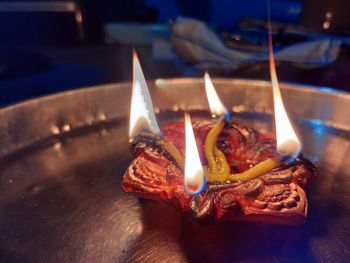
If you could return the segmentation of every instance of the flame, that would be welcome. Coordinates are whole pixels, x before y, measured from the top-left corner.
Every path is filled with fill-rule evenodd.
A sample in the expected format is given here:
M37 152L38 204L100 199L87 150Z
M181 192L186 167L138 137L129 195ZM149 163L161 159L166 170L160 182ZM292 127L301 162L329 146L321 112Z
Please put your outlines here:
M205 72L204 78L205 84L205 88L208 101L209 105L212 115L212 117L216 117L226 115L224 116L228 117L228 112L218 96L210 77L208 73L209 72Z
M186 191L190 194L194 195L199 194L203 190L206 183L204 171L201 163L193 131L192 126L190 115L187 113L185 113L185 136L186 154L185 163L184 182Z
M278 82L275 65L275 61L273 51L272 42L271 27L271 23L270 18L268 22L269 30L269 55L270 73L272 85L274 102L275 127L276 129L277 151L283 156L288 156L294 158L298 155L301 150L301 143L298 138L294 129L290 121L287 113L284 106Z
M145 79L142 70L139 60L135 51L133 51L133 80L132 93L130 114L129 133L130 140L141 132L149 132L157 134L160 134L160 130L156 120L151 99Z

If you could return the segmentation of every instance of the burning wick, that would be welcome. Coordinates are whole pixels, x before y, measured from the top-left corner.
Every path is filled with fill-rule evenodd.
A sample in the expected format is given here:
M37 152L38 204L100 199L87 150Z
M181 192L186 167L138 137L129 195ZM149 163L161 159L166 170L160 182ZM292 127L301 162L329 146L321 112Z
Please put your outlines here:
M133 79L132 92L130 113L129 134L129 139L131 140L137 135L143 132L160 135L161 133L154 114L152 101L149 92L145 78L137 55L134 49L133 52Z
M216 145L218 137L223 129L225 124L225 116L230 116L218 96L208 73L205 73L204 80L205 78L205 87L208 101L212 115L213 116L220 116L220 117L215 125L209 132L205 141L205 152L208 163L207 172L207 177L209 182L219 181L223 182L227 180L236 181L244 181L252 179L261 175L280 165L279 161L269 159L262 162L244 172L235 174L231 174L231 169L224 154Z
M273 55L272 35L270 13L270 1L268 1L268 28L269 50L270 73L272 85L274 102L274 111L276 132L277 150L280 156L274 159L270 158L254 166L248 170L238 174L230 174L228 177L229 180L248 180L259 176L272 170L280 165L282 161L290 161L295 159L300 152L301 148L301 144L294 130L286 112L279 87L275 66L274 53Z
M225 116L226 120L230 119L230 115L218 96L208 72L205 72L204 78L206 94L208 99L208 101L211 112L213 118L224 116Z
M150 94L147 85L139 60L135 51L133 51L133 80L131 102L130 114L129 129L129 139L131 143L135 137L140 136L151 138L153 142L163 147L172 157L176 162L180 168L180 169L184 170L184 158L176 147L169 141L164 140L161 135L161 131L157 123Z
M206 93L211 112L213 117L220 117L215 125L208 134L205 141L205 152L208 163L207 172L207 177L209 182L218 181L222 182L226 180L237 181L244 181L252 179L264 174L279 166L280 164L291 156L295 158L300 150L300 144L290 123L283 105L282 98L279 90L277 78L274 66L272 49L270 48L270 50L272 57L270 56L271 73L272 84L274 88L275 116L276 122L277 143L278 147L276 151L280 154L280 158L271 159L271 158L264 161L241 173L231 174L230 171L230 167L223 152L216 145L217 139L224 127L224 117L228 115L227 111L217 94L208 73L204 75ZM270 41L270 46L272 46Z
M271 21L270 8L270 1L268 0L268 38L269 54L270 74L273 92L275 125L276 133L277 148L277 152L281 155L283 159L289 160L291 159L293 160L297 157L301 150L301 144L294 130L284 106L276 72L275 62L273 50L272 33Z
M205 152L208 163L207 171L208 177L208 181L214 181L216 180L223 181L227 179L227 176L230 172L230 168L226 160L224 153L218 148L216 144L218 137L222 130L225 124L225 117L227 121L230 117L230 115L225 107L221 101L215 89L208 72L206 72L204 76L205 88L209 106L211 111L212 118L220 117L215 125L209 132L206 138L205 143Z
M185 113L185 141L186 151L184 177L184 182L185 188L188 193L192 195L196 195L201 193L204 188L206 184L205 175L200 159L192 126L190 115L187 113Z

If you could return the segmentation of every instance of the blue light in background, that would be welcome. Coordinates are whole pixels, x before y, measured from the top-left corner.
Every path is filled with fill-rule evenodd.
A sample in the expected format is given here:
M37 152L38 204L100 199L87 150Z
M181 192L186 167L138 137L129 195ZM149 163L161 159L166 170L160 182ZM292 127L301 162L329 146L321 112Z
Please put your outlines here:
M172 0L146 0L145 3L147 7L153 7L158 10L158 22L167 23L169 19L175 19L179 16L191 16L205 21L219 27L231 27L233 26L242 19L246 18L261 19L266 19L267 13L267 1L257 0L236 1L228 0L208 0L194 1ZM300 18L302 6L301 1L297 0L293 1L289 0L272 0L271 9L272 19L278 21L292 23L298 22Z

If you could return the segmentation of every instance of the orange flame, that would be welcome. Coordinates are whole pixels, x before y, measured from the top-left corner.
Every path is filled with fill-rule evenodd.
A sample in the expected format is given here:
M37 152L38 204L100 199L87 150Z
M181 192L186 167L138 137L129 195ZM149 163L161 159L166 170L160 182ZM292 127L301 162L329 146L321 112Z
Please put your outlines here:
M190 194L195 195L199 194L204 188L205 184L205 176L203 168L201 164L199 155L193 130L190 115L187 113L185 113L185 134L186 156L185 161L184 182L186 191Z
M221 101L216 91L209 75L206 71L204 77L205 87L206 93L209 105L211 111L212 117L224 116L224 115L228 116L228 112L227 110Z
M282 96L280 90L276 72L275 61L273 50L272 42L271 23L270 18L268 22L269 34L269 55L270 73L272 85L273 92L274 106L275 126L276 130L277 150L282 156L289 156L295 158L299 153L301 149L301 144L291 123L283 103Z

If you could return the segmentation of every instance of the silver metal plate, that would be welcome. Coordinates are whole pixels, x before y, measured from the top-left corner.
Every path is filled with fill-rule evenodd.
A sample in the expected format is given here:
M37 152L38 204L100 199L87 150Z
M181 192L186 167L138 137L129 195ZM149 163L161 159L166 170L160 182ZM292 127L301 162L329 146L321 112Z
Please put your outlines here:
M286 84L281 85L286 106L296 125L303 143L303 154L320 165L319 177L306 189L309 199L309 216L305 225L292 227L240 222L222 222L212 225L200 226L186 220L181 213L171 207L159 202L139 200L120 191L121 177L132 158L128 148L127 129L131 88L131 83L125 83L78 90L33 100L0 110L0 261L5 262L226 262L293 262L308 261L347 262L350 252L350 141L349 94ZM262 130L272 130L272 96L270 83L262 81L217 79L213 81L224 104L234 112L233 118ZM158 80L149 84L154 106L159 109L158 121L162 124L182 118L181 109L191 109L194 117L210 117L202 80L198 79Z

